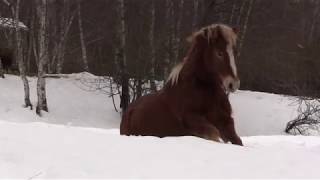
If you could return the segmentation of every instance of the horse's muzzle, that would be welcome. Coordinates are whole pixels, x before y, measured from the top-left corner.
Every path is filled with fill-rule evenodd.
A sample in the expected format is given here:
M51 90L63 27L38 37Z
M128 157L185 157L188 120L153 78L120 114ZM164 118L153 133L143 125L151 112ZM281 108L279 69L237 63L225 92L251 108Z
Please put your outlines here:
M228 88L230 92L234 92L240 88L240 80L238 79L234 81L233 81L229 84L229 88Z
M224 86L227 93L232 92L234 92L239 89L240 85L240 79L238 78L226 78L224 81Z

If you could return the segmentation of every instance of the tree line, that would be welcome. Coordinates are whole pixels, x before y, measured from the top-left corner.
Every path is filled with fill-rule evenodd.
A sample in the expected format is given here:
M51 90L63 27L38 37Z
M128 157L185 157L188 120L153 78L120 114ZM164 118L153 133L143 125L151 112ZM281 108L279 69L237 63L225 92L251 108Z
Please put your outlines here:
M132 87L129 81L133 78L136 82L134 86L140 97L142 84L149 81L151 91L156 91L156 81L165 80L173 66L182 59L189 45L185 40L192 32L206 25L214 23L222 23L237 27L240 31L237 50L237 63L243 89L295 95L305 95L319 97L320 80L318 82L320 62L318 61L320 37L320 2L316 0L200 0L103 0L93 0L87 1L73 0L0 0L0 18L13 18L16 23L15 28L0 28L0 49L8 48L14 50L14 63L18 68L25 86L26 94L28 94L27 75L36 75L38 79L38 111L47 110L45 90L45 78L46 74L72 73L86 71L97 75L113 77L114 81L121 87L121 105L124 110L128 103L133 100L129 92ZM19 27L17 22L22 22L28 27L27 31ZM30 106L30 101L26 100L26 105Z

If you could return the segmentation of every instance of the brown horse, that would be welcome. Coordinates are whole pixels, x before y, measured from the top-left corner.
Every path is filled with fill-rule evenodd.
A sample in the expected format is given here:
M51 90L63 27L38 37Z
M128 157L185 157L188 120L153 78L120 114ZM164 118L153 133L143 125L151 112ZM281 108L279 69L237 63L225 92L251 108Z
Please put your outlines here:
M163 89L156 93L144 96L129 105L128 111L123 114L119 132L123 135L139 135L165 137L166 136L196 136L207 139L217 141L221 138L225 142L242 145L242 141L236 133L232 116L232 112L230 103L228 99L228 93L233 92L238 89L240 84L235 63L234 50L236 43L236 30L225 25L219 24L215 24L204 28L195 33L189 38L191 42L191 46L184 60L173 69Z

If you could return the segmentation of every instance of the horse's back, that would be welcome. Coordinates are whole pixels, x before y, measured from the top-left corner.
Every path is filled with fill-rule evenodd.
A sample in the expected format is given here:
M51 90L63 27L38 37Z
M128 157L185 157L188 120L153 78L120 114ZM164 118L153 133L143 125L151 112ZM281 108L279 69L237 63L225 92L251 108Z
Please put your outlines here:
M180 136L186 134L181 122L179 120L173 113L168 106L164 97L158 93L147 95L142 97L133 103L129 105L127 112L123 115L120 128L120 133L124 135L133 135L156 136L160 137L171 136Z

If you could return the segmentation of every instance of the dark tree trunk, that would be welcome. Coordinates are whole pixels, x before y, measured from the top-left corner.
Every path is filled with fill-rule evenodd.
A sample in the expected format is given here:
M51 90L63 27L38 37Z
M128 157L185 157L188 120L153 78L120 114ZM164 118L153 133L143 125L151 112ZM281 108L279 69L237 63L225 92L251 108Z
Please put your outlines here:
M5 78L4 73L2 62L1 57L0 58L0 77Z
M125 112L127 109L130 102L129 85L129 79L127 74L123 74L121 78L121 87L122 85L121 99L120 106L122 110L122 112Z
M129 84L129 76L127 68L126 49L126 30L125 9L125 1L123 0L118 0L118 11L119 25L117 29L117 33L119 42L119 46L117 51L118 56L117 59L119 66L120 74L121 88L122 86L120 107L122 108L122 112L126 111L130 101Z

